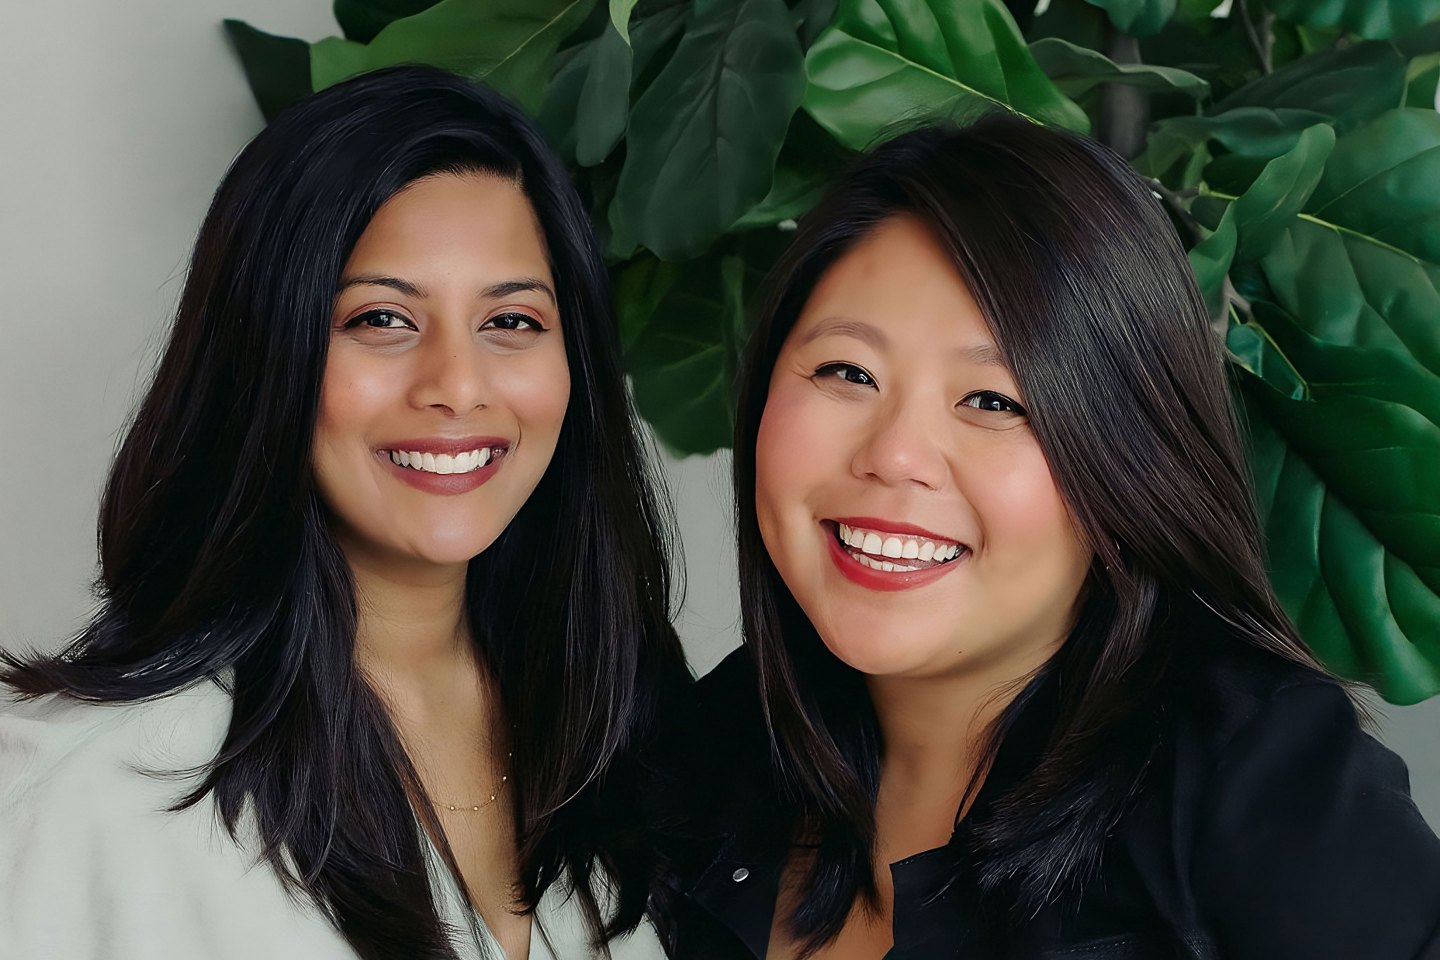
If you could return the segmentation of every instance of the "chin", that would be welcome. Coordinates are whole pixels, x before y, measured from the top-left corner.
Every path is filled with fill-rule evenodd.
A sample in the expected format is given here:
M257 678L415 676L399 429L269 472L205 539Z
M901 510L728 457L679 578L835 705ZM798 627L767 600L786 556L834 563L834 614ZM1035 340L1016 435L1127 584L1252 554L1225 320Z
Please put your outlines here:
M891 638L869 635L864 636L842 635L822 636L822 642L835 657L853 669L868 676L889 676L909 674L920 671L933 659L927 650L920 649L913 643L898 644Z
M396 545L395 551L420 562L440 566L451 566L467 563L490 547L499 534L493 531L449 526L430 531L422 538L413 539Z

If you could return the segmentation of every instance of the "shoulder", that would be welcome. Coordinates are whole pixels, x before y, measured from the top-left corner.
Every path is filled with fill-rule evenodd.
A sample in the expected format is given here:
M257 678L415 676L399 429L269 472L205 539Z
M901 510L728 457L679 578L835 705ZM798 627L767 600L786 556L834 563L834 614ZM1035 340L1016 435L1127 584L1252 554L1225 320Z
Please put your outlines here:
M769 772L770 743L764 715L757 669L750 648L742 646L733 651L718 665L697 682L688 709L683 729L687 741L686 752L692 759L689 775L711 797L728 796L735 792L726 786L740 780L747 784L747 792L758 791Z
M668 866L662 896L668 910L681 909L677 900L734 835L752 832L775 818L777 809L769 737L764 721L755 666L749 650L741 646L697 682L680 721L674 726L665 757L665 775L649 799L652 834Z
M258 859L249 822L240 823L241 841L225 828L210 796L183 810L174 806L196 786L225 739L232 707L230 693L209 680L152 700L125 704L96 704L55 697L0 706L0 954L22 956L104 956L122 960L178 960L199 955L227 960L258 956L353 960L354 954L322 915L291 897L272 869Z
M1287 704L1292 700L1315 709L1322 703L1347 715L1358 724L1358 718L1344 687L1327 674L1231 638L1217 638L1203 654L1193 655L1180 668L1186 675L1178 690L1178 721L1204 733L1216 749L1222 749L1249 724L1264 717L1276 702Z
M753 696L758 689L756 669L753 656L749 648L742 645L733 650L719 663L695 683L696 700L714 699L727 700L737 694L749 694Z
M0 716L0 873L41 887L61 883L72 871L88 872L96 865L161 849L173 834L175 817L170 812L213 758L226 729L230 708L229 695L209 683L146 702L98 704L57 696L5 705Z
M1405 763L1365 732L1349 693L1337 681L1261 650L1228 650L1195 673L1177 726L1174 803L1180 817L1193 823L1189 871L1196 899L1229 956L1414 957L1440 944L1430 940L1440 929L1440 844L1410 799Z
M0 809L13 815L24 810L43 817L46 811L73 813L77 806L94 811L122 809L124 801L153 793L154 772L187 770L209 763L222 740L230 715L230 698L215 682L205 682L154 700L128 703L92 703L54 695L31 701L10 700L0 707ZM109 803L95 804L97 797L106 797Z

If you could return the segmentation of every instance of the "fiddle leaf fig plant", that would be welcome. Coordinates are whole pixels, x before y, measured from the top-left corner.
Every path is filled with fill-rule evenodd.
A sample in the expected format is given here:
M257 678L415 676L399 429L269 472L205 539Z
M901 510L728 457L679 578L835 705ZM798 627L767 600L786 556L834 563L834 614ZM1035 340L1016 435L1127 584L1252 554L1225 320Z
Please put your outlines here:
M1411 703L1440 692L1440 31L1439 0L484 0L334 0L342 35L308 45L234 20L224 23L263 113L271 118L297 98L359 72L404 62L427 62L484 81L532 111L568 163L604 241L636 404L663 442L677 455L709 453L730 443L734 377L763 277L823 188L857 150L916 120L1002 110L1097 137L1127 157L1164 204L1186 245L1216 333L1227 349L1246 429L1275 586L1307 642L1334 671L1370 683L1394 703Z

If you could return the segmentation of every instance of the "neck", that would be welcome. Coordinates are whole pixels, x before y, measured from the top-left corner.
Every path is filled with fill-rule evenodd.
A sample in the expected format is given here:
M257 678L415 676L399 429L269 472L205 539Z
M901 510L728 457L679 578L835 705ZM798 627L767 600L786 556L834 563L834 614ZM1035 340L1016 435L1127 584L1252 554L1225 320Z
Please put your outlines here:
M379 685L425 686L430 679L453 676L458 666L473 666L475 660L466 613L466 567L462 565L441 566L397 561L357 549L345 549L356 588L357 613L356 660L363 672Z
M989 669L922 677L868 677L867 684L883 739L882 798L927 805L959 803L972 780L985 774L985 747L991 725L1022 689L1030 676L1049 659L1059 645L1045 645L1021 660L991 665Z

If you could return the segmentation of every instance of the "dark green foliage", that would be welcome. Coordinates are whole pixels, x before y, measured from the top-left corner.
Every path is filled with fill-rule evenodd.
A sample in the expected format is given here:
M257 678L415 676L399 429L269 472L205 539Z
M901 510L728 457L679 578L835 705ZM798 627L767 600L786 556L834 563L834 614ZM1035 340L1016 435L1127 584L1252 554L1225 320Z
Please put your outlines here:
M304 41L270 35L237 20L225 20L224 28L245 70L253 94L267 122L271 121L283 110L310 92L310 49Z
M1237 0L1218 18L1219 0L1053 0L1039 17L1025 0L444 0L336 0L345 35L310 46L225 23L267 118L310 88L383 64L418 58L485 80L537 112L577 178L607 246L636 401L663 441L676 453L704 453L730 443L733 376L763 276L800 218L849 154L913 118L1009 109L1045 123L1115 135L1098 122L1117 88L1141 107L1123 115L1145 147L1134 161L1169 207L1234 362L1277 590L1308 642L1334 670L1373 683L1389 699L1408 703L1440 692L1440 122L1434 107L1440 68L1440 0Z

